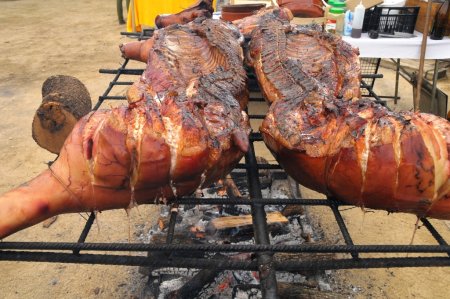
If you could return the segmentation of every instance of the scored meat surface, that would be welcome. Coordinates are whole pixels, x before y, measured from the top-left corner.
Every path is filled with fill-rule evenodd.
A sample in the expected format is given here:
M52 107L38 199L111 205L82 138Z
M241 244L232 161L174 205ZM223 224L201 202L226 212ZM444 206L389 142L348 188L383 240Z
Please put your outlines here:
M259 10L253 15L233 21L233 24L237 26L239 30L246 38L250 38L251 34L256 27L261 23L261 20L275 18L286 21L289 21L293 19L292 13L289 9L285 8L263 8Z
M131 207L137 203L164 202L168 199L188 194L225 176L242 157L248 146L249 126L247 116L241 109L247 102L246 75L243 66L243 58L239 32L225 23L211 20L199 20L184 26L175 25L156 32L152 39L148 41L147 66L141 78L127 91L129 106L93 112L80 120L67 139L57 160L45 171L35 179L0 197L0 238L57 214Z
M180 12L175 14L165 15L158 15L155 19L155 25L159 28L164 28L176 24L186 24L190 22L199 17L211 18L214 11L213 6L213 0L198 0L195 4Z
M247 55L249 63L253 66L265 98L272 103L269 111L260 129L267 145L286 172L303 185L351 204L369 208L382 209L393 212L407 212L423 217L450 219L450 196L449 165L450 126L448 121L429 114L405 112L395 113L371 101L361 99L359 90L360 72L357 51L337 37L308 27L294 27L276 18L264 18L253 32Z

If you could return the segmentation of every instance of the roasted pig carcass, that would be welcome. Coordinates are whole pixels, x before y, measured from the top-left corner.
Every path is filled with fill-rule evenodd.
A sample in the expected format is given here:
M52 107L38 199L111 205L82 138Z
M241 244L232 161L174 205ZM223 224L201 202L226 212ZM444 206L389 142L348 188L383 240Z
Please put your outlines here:
M224 22L210 20L196 21L184 26L173 26L157 31L149 43L147 66L139 80L130 89L127 95L129 103L127 107L92 112L79 121L67 139L57 160L38 177L0 197L0 238L57 214L131 207L135 204L166 201L177 196L186 195L225 176L242 157L248 146L249 126L247 116L241 109L247 102L246 78L239 32Z
M382 209L392 212L406 212L415 214L420 217L430 217L450 219L449 147L450 143L450 123L446 120L429 114L408 112L395 113L369 100L360 99L360 71L357 51L336 36L320 32L311 27L294 27L279 19L264 18L253 32L247 55L249 63L253 66L265 98L272 103L260 129L266 144L287 173L303 185L348 203L367 208Z
M180 12L175 14L165 15L158 15L155 19L155 25L159 28L164 28L176 24L186 24L190 22L199 17L211 18L214 11L213 6L212 0L198 0L195 4Z
M232 22L235 26L237 26L240 31L246 38L250 38L252 31L262 23L262 20L268 19L275 18L288 22L293 19L293 15L291 11L287 8L276 8L271 7L267 8L263 8L257 11L254 15L239 19Z

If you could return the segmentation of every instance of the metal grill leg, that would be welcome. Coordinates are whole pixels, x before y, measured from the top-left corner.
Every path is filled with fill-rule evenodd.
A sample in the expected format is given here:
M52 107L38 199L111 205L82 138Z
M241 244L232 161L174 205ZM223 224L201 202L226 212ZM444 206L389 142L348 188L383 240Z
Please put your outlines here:
M258 254L258 263L260 278L260 282L263 298L278 298L277 291L276 273L273 267L272 256L267 253ZM253 224L255 235L255 242L258 244L270 244L269 236L267 226L266 215L263 204L256 204L252 206L252 212ZM262 197L256 158L253 143L250 143L249 150L246 154L246 161L249 166L247 172L250 196L256 199L261 199Z

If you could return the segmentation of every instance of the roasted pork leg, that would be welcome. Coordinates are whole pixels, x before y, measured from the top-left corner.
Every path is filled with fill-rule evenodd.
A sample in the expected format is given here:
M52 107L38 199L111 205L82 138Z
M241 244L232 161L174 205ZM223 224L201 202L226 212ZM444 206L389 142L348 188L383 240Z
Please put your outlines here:
M158 15L155 19L155 25L159 28L164 28L176 24L186 24L190 22L199 17L211 18L214 11L213 5L212 4L213 0L198 0L195 4L180 12L175 14L165 15Z
M248 54L249 60L254 69L265 97L272 105L260 129L265 142L273 154L289 175L305 186L348 203L367 208L382 209L391 212L402 212L413 213L420 217L430 217L450 219L450 166L449 161L450 125L447 120L429 114L407 112L395 113L369 100L359 99L360 72L357 51L334 35L323 33L312 27L293 27L273 18L263 20L253 32Z
M81 119L67 139L57 160L37 178L7 193L0 197L0 238L39 222L56 214L132 207L136 204L159 202L165 203L172 198L189 194L225 176L241 158L248 147L249 124L247 116L241 109L247 102L246 76L238 34L227 25L219 21L205 20L182 26L174 26L155 32L149 52L147 66L139 80L130 89L127 95L129 103L127 107L95 111Z

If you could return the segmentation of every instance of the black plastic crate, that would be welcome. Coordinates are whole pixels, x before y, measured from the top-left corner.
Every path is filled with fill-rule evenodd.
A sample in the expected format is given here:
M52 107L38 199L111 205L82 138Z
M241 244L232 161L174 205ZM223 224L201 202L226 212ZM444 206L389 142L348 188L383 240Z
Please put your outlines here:
M362 32L368 32L372 30L377 31L381 33L393 34L396 32L413 33L414 31L420 7L379 7L375 6L374 8L366 10L365 15Z

